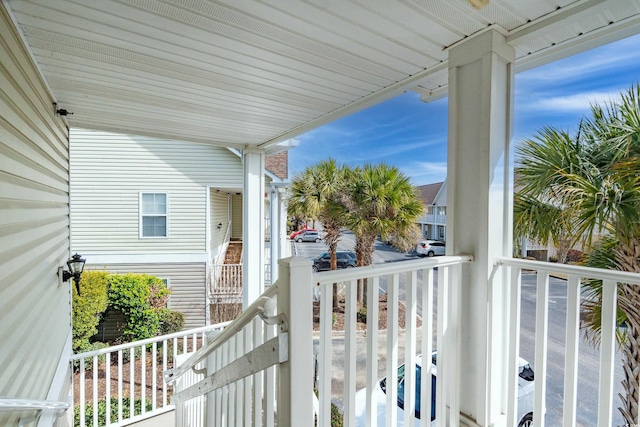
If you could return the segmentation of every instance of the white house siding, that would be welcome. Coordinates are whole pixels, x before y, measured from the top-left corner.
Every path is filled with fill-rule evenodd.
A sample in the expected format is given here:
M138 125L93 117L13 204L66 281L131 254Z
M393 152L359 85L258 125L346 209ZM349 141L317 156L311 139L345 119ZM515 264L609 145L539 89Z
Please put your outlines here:
M207 251L206 218L207 187L224 188L237 188L242 186L242 171L241 160L227 149L208 145L76 129L71 129L71 163L72 249L89 257L93 254L154 253L202 253ZM167 192L169 208L168 227L169 238L139 238L139 196L140 192Z
M243 210L242 205L243 201L241 193L240 195L232 194L232 209L231 213L232 219L232 233L231 237L235 239L242 239L242 215Z
M212 188L210 191L210 228L211 232L210 241L210 247L212 251L212 258L215 258L218 254L217 250L218 250L224 239L227 227L230 220L230 194L221 190ZM222 224L221 228L218 230L218 224Z
M169 308L182 312L185 317L185 329L198 327L206 325L206 289L204 285L206 274L206 263L177 263L155 264L123 264L91 265L87 263L86 269L102 270L114 273L122 273L148 274L167 280L172 293L169 299Z
M58 284L57 267L64 264L70 255L69 240L68 134L62 119L54 114L53 102L20 39L2 3L0 7L0 112L0 364L0 396L21 398L64 400L68 390L68 359L70 355L71 308L69 283ZM0 412L0 425L17 425L17 419L21 414Z

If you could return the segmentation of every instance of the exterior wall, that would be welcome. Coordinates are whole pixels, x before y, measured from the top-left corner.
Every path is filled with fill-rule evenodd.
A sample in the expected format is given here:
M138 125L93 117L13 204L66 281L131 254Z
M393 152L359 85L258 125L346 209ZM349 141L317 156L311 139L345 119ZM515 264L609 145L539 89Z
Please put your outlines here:
M224 188L238 188L243 184L241 160L227 149L201 144L172 141L102 132L71 129L71 164L72 244L73 250L87 256L90 263L92 254L153 253L203 253L207 251L206 220L207 187ZM139 202L140 192L168 192L168 238L139 238Z
M231 212L232 218L232 233L231 238L241 240L242 238L242 214L243 210L242 203L242 196L240 193L239 195L233 194L232 197L232 208Z
M169 308L183 312L185 318L185 330L206 325L206 289L204 285L206 277L206 263L132 264L91 265L87 263L86 269L103 270L115 273L132 273L153 275L167 280L172 293L169 299Z
M68 132L61 118L55 116L53 102L43 82L2 3L0 7L0 88L0 221L0 337L0 396L45 400L65 401L68 390L71 319L70 283L59 283L57 273L58 267L65 264L70 255L69 238ZM17 425L18 417L31 415L27 413L0 412L0 425Z

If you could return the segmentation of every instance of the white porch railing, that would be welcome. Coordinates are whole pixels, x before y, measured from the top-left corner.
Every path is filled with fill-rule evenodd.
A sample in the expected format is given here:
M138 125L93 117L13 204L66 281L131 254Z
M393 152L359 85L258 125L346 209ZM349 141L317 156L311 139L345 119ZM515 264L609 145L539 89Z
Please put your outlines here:
M31 424L39 420L43 412L52 412L54 419L63 416L70 406L69 403L41 400L37 400L1 397L0 398L0 412L23 412L27 414L36 414L34 415L27 415L19 419L18 426L22 426Z
M457 406L456 392L458 380L456 358L458 343L457 318L460 308L460 281L462 265L473 261L471 256L463 255L393 263L313 274L313 280L320 288L319 325L319 426L330 426L331 400L343 398L344 424L350 426L356 425L356 411L355 400L356 388L367 387L365 420L359 419L359 425L377 425L377 411L375 391L377 381L383 376L387 376L387 384L397 384L398 366L403 363L407 366L415 366L418 354L430 355L437 348L438 377L447 379L438 383L436 405L436 412L440 414L455 413ZM332 372L336 372L333 362L334 346L332 338L333 304L332 289L334 282L345 289L344 308L345 316L344 339L344 385L341 391L332 387ZM365 344L356 343L362 338L357 329L357 307L356 294L359 278L368 280L366 295L367 302ZM406 369L405 374L405 426L414 425L415 393L416 382L415 369ZM387 387L387 425L395 425L397 417L397 388ZM420 413L431 414L431 381L421 381ZM379 296L386 294L386 331L379 330ZM434 302L434 289L437 278L437 308ZM401 305L404 312L404 322L399 321ZM356 360L364 356L366 360L364 366ZM423 417L424 425L430 425L429 417ZM379 363L379 358L386 359L384 365ZM434 317L438 322L434 330Z
M242 264L211 264L210 297L213 302L219 303L242 302L242 274L243 268Z
M175 409L169 402L169 398L173 392L173 388L165 383L161 372L172 367L179 355L195 351L207 342L207 333L221 331L228 322L124 344L72 356L71 361L74 365L74 383L73 392L76 411L80 426L93 426L126 425ZM99 414L104 404L105 421L99 423ZM113 418L112 411L117 415Z
M599 367L597 421L597 425L601 427L613 425L614 398L617 395L614 390L614 356L617 346L615 337L617 328L616 317L618 283L625 283L640 286L640 274L631 273L544 262L507 258L499 260L498 266L508 268L510 299L510 338L509 359L511 364L508 397L508 425L515 425L515 407L517 400L517 380L516 371L517 357L520 353L521 331L521 307L522 295L521 282L523 271L536 272L535 337L535 376L534 414L544 413L549 401L555 403L556 396L547 396L549 326L557 328L562 325L549 325L549 309L551 303L549 295L549 279L552 275L566 280L566 317L564 351L564 397L559 410L562 415L558 423L567 426L577 425L577 416L578 406L579 353L581 285L586 279L601 280L603 285L602 300L602 318ZM544 426L544 418L534 416L534 426Z

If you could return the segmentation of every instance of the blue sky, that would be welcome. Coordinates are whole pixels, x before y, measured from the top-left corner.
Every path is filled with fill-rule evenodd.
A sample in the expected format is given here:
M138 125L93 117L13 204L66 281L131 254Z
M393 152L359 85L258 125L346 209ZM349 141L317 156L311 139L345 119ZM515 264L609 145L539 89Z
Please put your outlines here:
M384 161L397 167L410 178L414 185L421 185L445 180L446 174L447 148L447 98L428 103L421 102L417 93L408 92L397 97L299 136L299 146L289 152L290 176L328 157L353 166ZM531 136L543 126L550 125L574 131L579 121L589 110L590 102L598 103L615 99L619 93L640 81L640 34L563 60L517 74L515 78L514 142Z

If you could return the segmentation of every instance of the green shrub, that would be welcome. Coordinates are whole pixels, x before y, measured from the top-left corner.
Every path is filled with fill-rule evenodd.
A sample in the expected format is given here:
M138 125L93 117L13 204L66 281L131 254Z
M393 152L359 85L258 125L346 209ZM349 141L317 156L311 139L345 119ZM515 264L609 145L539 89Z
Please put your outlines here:
M366 306L362 306L362 307L358 309L356 316L357 320L358 321L362 323L366 323L367 319L367 308Z
M181 331L184 326L184 317L183 313L177 311L171 310L165 308L160 310L159 314L160 326L160 335L163 335Z
M102 271L85 271L80 282L81 295L78 295L75 286L71 286L73 294L72 307L72 346L75 353L86 351L91 347L90 340L97 332L97 326L108 305L108 281L109 273Z
M134 400L134 415L130 414L130 397L122 397L122 406L123 418L128 418L131 416L140 415L142 412L142 399L138 398ZM98 413L98 425L102 426L106 425L106 418L107 408L106 399L98 401L97 407ZM110 402L110 420L112 423L118 420L118 397L111 397ZM85 409L85 426L93 426L93 404L88 404ZM74 427L85 427L80 425L80 407L75 405L74 412ZM152 411L152 404L150 400L145 400L145 405L146 411Z
M155 336L160 330L160 317L159 312L165 307L170 291L162 281L156 277L147 275L125 274L123 275L114 275L110 276L109 299L109 305L118 310L124 315L127 321L122 338L125 342L145 339Z
M343 427L344 425L343 415L340 411L338 407L332 402L331 405L331 427Z

